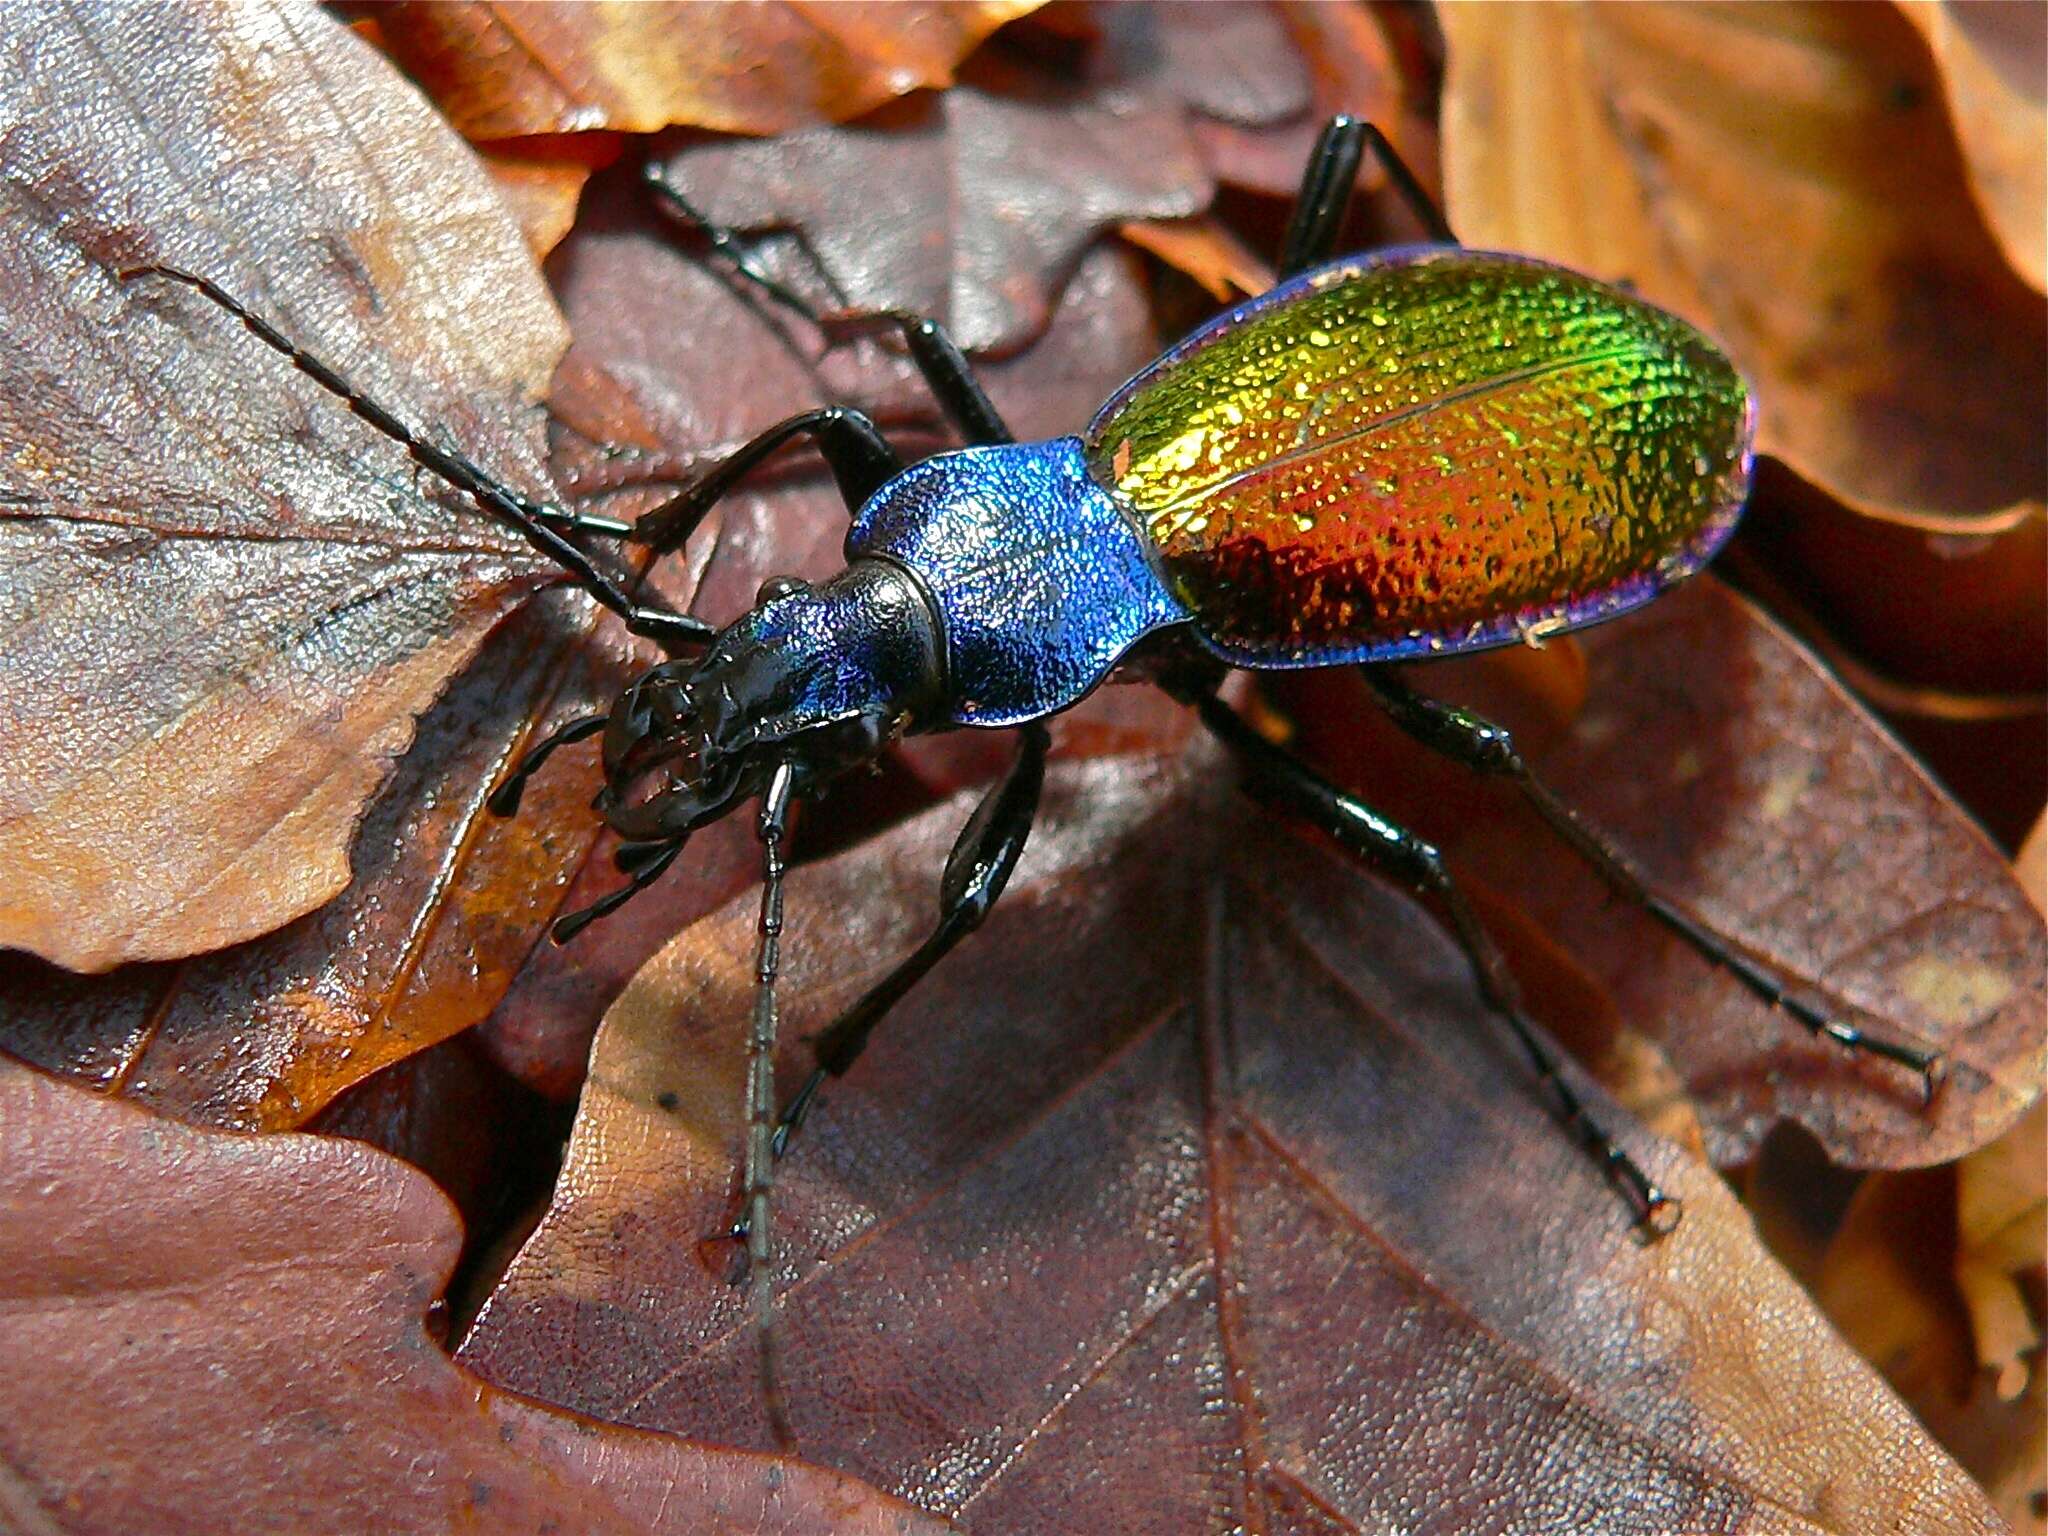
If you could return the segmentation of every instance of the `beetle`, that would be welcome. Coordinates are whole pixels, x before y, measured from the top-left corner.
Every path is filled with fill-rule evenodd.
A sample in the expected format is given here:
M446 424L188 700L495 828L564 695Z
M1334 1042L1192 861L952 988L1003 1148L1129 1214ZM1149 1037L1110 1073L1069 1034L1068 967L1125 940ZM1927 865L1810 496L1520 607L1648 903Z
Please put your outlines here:
M1246 788L1436 901L1565 1128L1613 1182L1646 1235L1671 1231L1680 1209L1590 1115L1521 1004L1503 958L1436 851L1250 727L1217 693L1226 671L1357 665L1392 722L1439 753L1514 783L1546 822L1613 886L1766 1001L1822 1036L1910 1067L1931 1099L1943 1058L1831 1017L1665 900L1530 772L1504 728L1411 690L1388 665L1542 639L1629 612L1706 565L1734 529L1751 485L1754 396L1730 360L1696 328L1622 289L1529 257L1465 249L1382 133L1340 116L1318 138L1287 227L1279 285L1204 324L1117 390L1081 435L1016 443L941 323L909 313L821 316L650 168L653 189L748 281L834 335L893 329L966 446L905 465L869 418L843 406L808 410L767 429L633 525L535 502L415 429L209 280L166 266L131 268L194 286L438 475L508 522L669 657L628 684L609 711L576 719L534 747L491 796L493 810L513 814L524 782L559 747L601 733L606 782L596 806L621 839L626 886L554 926L563 941L659 877L695 829L756 798L763 866L741 1217L771 1423L785 1442L770 1326L769 1201L773 1170L827 1078L847 1072L892 1006L985 918L1018 864L1040 798L1051 718L1113 675L1156 682L1193 707L1238 764ZM909 734L962 728L1014 730L1019 751L962 830L940 878L940 916L927 938L815 1040L816 1067L777 1114L772 1075L786 833L791 808ZM821 452L852 515L842 572L819 584L779 577L729 626L638 604L575 535L679 549L718 499L763 459L803 437ZM1367 149L1433 239L1336 261L1332 254Z

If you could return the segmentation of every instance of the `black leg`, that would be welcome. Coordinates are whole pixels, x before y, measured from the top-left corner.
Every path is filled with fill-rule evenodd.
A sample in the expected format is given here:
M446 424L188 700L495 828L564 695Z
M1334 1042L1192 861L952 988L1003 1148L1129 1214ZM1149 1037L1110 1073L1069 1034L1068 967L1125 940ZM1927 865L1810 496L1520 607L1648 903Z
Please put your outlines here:
M1375 125L1342 114L1331 119L1320 136L1306 168L1289 221L1279 270L1283 279L1331 260L1351 202L1358 168L1365 150L1371 148L1397 191L1434 240L1446 244L1458 244L1450 226L1407 164Z
M1022 854L1038 808L1050 738L1045 726L1033 722L1020 728L1020 752L1008 773L984 798L960 834L946 864L941 885L939 923L925 941L814 1040L817 1067L783 1111L775 1131L774 1148L778 1157L800 1126L823 1079L844 1074L864 1050L873 1028L952 948L980 926L1003 891Z
M659 165L649 162L644 173L650 188L681 221L704 236L738 273L778 303L807 320L832 341L893 329L901 335L911 358L946 415L969 444L1009 443L1013 438L960 350L937 320L898 310L867 314L823 314L800 295L765 271L736 232L717 224L693 206L662 173ZM823 273L823 266L805 246L813 265Z
M797 436L809 436L832 471L848 510L856 512L877 489L902 469L902 462L868 416L844 407L828 407L801 413L767 429L719 462L677 496L639 518L629 538L663 552L678 548L688 540L715 502L756 465Z
M560 917L550 926L552 941L558 945L566 944L591 923L612 913L657 880L675 860L687 839L679 837L658 843L631 843L620 845L615 863L629 875L628 883L610 892L589 906Z
M1920 1074L1925 1097L1930 1101L1946 1070L1942 1055L1864 1031L1815 1007L1765 968L1726 947L1719 938L1650 888L1622 854L1586 825L1525 765L1507 730L1469 712L1420 695L1384 668L1360 668L1370 692L1396 725L1423 744L1479 772L1508 778L1556 835L1598 873L1619 895L1643 908L1710 963L1728 972L1768 1005L1782 1009L1809 1030L1852 1051L1862 1051L1900 1064Z
M493 791L486 802L487 808L495 815L506 818L516 815L526 783L558 748L586 739L602 731L609 720L609 713L596 713L569 721L528 750L509 774Z
M1258 734L1212 694L1197 705L1203 722L1233 753L1245 775L1245 788L1254 798L1309 821L1384 873L1437 900L1448 915L1489 1005L1505 1022L1554 1100L1557 1117L1569 1136L1590 1155L1628 1203L1639 1227L1648 1235L1661 1235L1675 1228L1681 1212L1677 1199L1663 1192L1591 1116L1560 1070L1560 1058L1521 1008L1518 990L1501 954L1433 846L1382 817Z
M210 280L166 265L149 265L121 271L118 276L125 281L152 274L190 286L240 321L259 340L281 354L377 430L401 444L418 464L468 495L517 530L533 547L562 566L591 596L624 619L629 630L672 647L705 643L717 632L714 627L690 616L636 604L616 579L597 568L587 553L564 537L563 528L618 534L624 527L607 519L590 519L533 501L495 478L460 453L427 440L381 404L364 394L330 365L304 349Z

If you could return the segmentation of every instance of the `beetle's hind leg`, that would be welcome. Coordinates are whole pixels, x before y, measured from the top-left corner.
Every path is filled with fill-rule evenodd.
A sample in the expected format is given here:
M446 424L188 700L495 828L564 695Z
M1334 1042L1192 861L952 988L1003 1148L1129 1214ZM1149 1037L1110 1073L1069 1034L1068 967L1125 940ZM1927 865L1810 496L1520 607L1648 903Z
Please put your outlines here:
M1360 668L1371 695L1397 726L1426 746L1481 773L1510 779L1548 827L1618 894L1642 908L1707 961L1728 973L1765 1003L1790 1015L1809 1031L1846 1048L1895 1062L1919 1074L1924 1097L1930 1102L1945 1073L1945 1058L1936 1052L1868 1032L1817 1007L1765 967L1730 949L1715 935L1651 888L1621 853L1580 820L1526 765L1507 730L1471 713L1422 695L1381 667Z
M736 232L709 219L666 179L657 163L649 161L644 176L653 193L684 223L701 234L742 276L769 297L811 324L832 341L891 329L900 333L909 355L947 418L970 444L1008 443L1014 439L962 352L938 320L904 311L881 311L870 314L826 314L766 271ZM806 243L804 249L812 264L823 274L823 265Z
M1555 1115L1569 1137L1590 1155L1629 1206L1641 1233L1658 1237L1676 1228L1682 1209L1594 1119L1561 1070L1560 1056L1524 1011L1507 963L1433 846L1384 818L1257 733L1213 693L1197 704L1202 721L1232 752L1245 775L1245 788L1254 798L1306 819L1384 873L1439 901L1474 971L1483 996L1508 1027L1552 1098Z
M1414 173L1377 126L1359 119L1339 114L1325 126L1311 154L1290 215L1278 273L1283 279L1331 260L1352 200L1358 171L1365 150L1370 147L1395 188L1433 240L1453 246L1458 243L1446 219Z

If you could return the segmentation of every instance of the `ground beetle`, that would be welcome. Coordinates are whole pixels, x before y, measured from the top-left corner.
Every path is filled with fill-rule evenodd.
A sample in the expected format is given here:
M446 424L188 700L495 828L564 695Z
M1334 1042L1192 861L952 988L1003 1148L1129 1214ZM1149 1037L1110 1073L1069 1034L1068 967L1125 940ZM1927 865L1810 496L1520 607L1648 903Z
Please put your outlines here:
M769 1324L768 1203L772 1169L826 1077L847 1071L889 1008L984 918L1017 865L1038 803L1051 716L1074 705L1115 671L1160 683L1190 704L1239 763L1247 791L1305 820L1442 906L1492 1005L1526 1053L1568 1133L1598 1161L1647 1233L1669 1231L1679 1208L1590 1117L1519 1001L1501 956L1435 851L1249 728L1215 693L1225 670L1361 665L1373 699L1411 736L1482 773L1508 776L1570 847L1707 959L1820 1035L1911 1067L1932 1095L1942 1058L1827 1016L1660 897L1526 769L1506 730L1409 690L1384 664L1540 639L1625 613L1705 565L1733 530L1750 486L1755 404L1731 362L1687 323L1614 287L1538 260L1463 249L1406 166L1372 125L1338 117L1322 132L1293 208L1277 287L1204 325L1117 391L1082 435L1017 444L940 323L914 315L821 316L651 171L653 188L745 278L826 330L893 329L968 447L904 465L866 415L840 407L810 410L770 428L634 525L536 503L411 428L208 280L164 267L136 268L194 285L440 476L506 520L637 632L691 655L659 664L628 686L609 713L576 720L535 746L492 798L509 815L525 779L559 746L602 732L606 784L597 806L619 834L629 885L555 925L565 939L660 876L692 831L757 795L764 858L742 1212L769 1414L786 1441ZM815 1041L817 1068L776 1118L772 1077L784 835L791 803L875 758L897 736L969 726L1017 730L1019 756L970 818L943 870L939 921L928 939ZM819 585L777 578L729 628L638 604L569 535L603 536L673 550L747 471L798 436L815 442L853 513L843 572ZM1330 261L1367 147L1434 242Z

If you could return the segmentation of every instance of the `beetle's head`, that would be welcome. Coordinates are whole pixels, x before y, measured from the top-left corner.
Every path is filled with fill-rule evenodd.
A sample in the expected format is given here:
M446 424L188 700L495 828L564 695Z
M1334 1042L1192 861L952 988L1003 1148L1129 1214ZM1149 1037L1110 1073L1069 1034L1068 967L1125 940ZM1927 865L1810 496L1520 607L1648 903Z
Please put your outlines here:
M887 740L907 729L942 690L940 645L927 602L900 567L863 559L819 587L783 578L764 584L755 607L719 635L701 657L664 662L636 679L615 703L603 735L606 786L596 801L610 826L631 842L675 840L759 792L780 764L791 764L798 794L808 794L853 767L874 761Z

